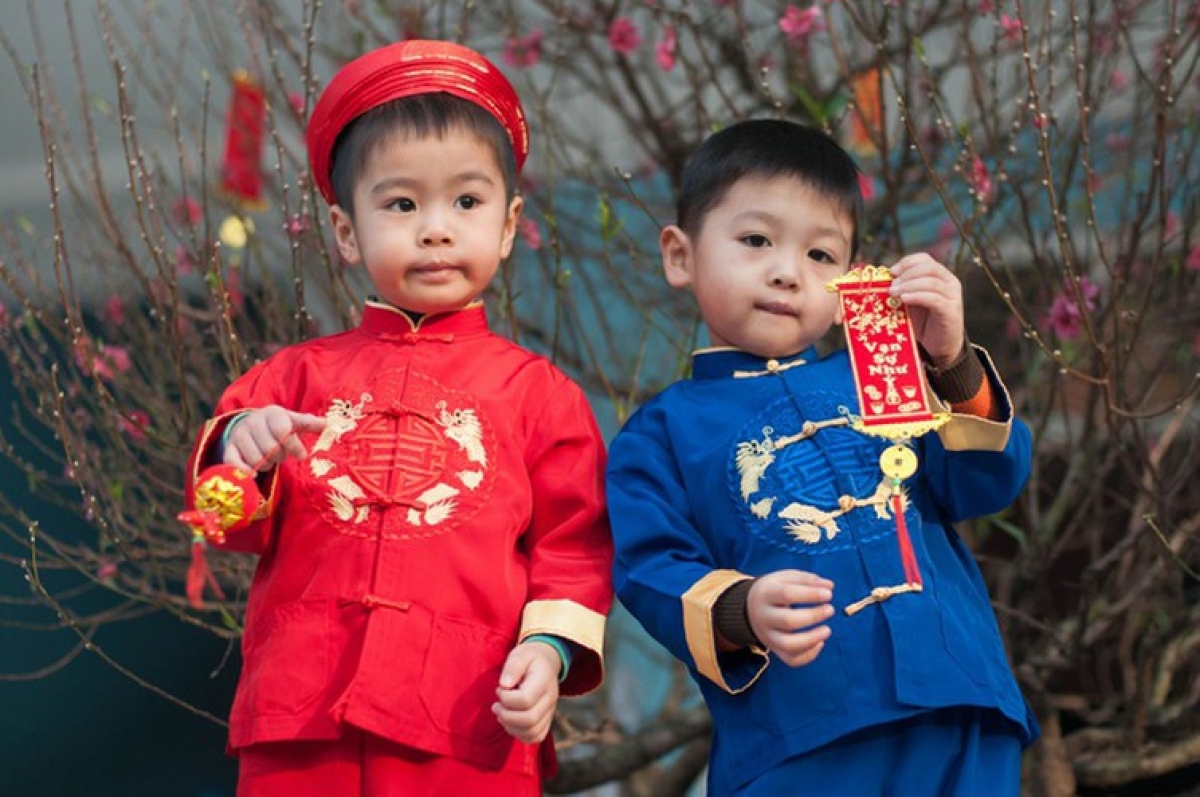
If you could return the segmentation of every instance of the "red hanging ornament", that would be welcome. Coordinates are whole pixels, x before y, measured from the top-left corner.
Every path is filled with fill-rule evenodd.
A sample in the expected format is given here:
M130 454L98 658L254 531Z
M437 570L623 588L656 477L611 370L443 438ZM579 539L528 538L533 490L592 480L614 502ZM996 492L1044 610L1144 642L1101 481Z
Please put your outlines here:
M226 533L240 529L256 519L264 504L264 499L251 472L229 465L216 465L206 469L199 475L187 500L191 508L178 514L178 519L189 525L192 530L190 563L186 579L185 590L190 605L197 609L203 609L203 591L207 585L221 600L225 596L206 561L205 550L210 543L219 545L224 543Z
M266 98L262 87L243 69L233 74L233 86L228 110L224 151L221 169L221 190L244 210L259 210L264 209L262 160L265 140L266 116Z
M907 442L944 425L949 419L949 414L935 410L928 395L911 318L903 304L889 295L892 274L885 268L863 264L828 284L826 289L838 292L849 356L860 410L851 426L860 432L893 441L880 455L880 469L890 488L889 505L895 522L898 546L905 579L902 584L874 588L871 595L845 608L851 615L865 606L903 593L923 591L923 581L905 518L907 501L901 485L918 471L917 455Z

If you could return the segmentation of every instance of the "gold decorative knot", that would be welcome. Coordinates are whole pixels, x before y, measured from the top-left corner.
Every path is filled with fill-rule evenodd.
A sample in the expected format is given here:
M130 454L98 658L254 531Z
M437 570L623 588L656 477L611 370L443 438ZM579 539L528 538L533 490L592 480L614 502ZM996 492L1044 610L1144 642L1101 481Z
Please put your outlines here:
M227 529L243 520L245 516L244 492L241 487L219 476L213 476L198 484L195 489L195 505L198 510L217 513L222 529Z

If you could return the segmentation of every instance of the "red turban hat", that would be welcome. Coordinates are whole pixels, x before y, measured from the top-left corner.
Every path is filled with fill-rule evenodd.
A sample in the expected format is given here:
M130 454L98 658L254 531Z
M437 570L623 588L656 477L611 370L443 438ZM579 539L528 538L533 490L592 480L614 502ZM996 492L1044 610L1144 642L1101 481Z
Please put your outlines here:
M496 118L507 133L512 144L518 171L522 168L528 153L529 140L527 123L515 90L499 69L481 55L464 46L450 42L427 40L407 40L382 47L367 53L346 64L332 79L317 102L307 127L306 139L310 168L317 188L330 204L335 204L331 180L333 148L340 133L358 116L392 100L419 94L446 93L479 105Z

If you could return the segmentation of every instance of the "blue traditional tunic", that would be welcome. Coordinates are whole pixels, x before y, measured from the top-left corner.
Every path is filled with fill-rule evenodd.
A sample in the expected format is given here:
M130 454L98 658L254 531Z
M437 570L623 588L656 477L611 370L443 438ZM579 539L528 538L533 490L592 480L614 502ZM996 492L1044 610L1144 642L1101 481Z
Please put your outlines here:
M791 757L832 742L856 730L951 706L975 706L1007 716L1024 744L1036 737L1038 729L1012 673L979 568L951 523L1004 510L1018 495L1030 471L1031 440L1028 428L1012 414L1010 400L985 352L976 348L1003 412L1002 421L957 414L938 431L912 441L920 467L904 484L904 516L923 582L916 590L907 585L889 498L892 486L880 471L880 454L891 442L863 434L849 426L857 402L850 365L844 351L820 359L813 348L787 360L766 360L734 349L709 349L694 355L692 378L673 385L639 409L611 444L608 474L609 512L616 544L615 585L621 601L651 634L689 667L713 715L715 731L710 773L711 792L724 795ZM792 669L758 647L719 654L712 619L712 605L732 584L783 569L807 570L834 581L832 633L815 662Z

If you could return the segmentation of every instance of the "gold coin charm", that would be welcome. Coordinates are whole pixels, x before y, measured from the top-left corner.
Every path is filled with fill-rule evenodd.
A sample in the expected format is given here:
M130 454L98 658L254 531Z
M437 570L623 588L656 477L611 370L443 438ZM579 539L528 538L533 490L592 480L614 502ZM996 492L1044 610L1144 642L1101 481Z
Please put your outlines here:
M910 448L898 444L894 444L883 451L880 456L880 467L885 476L895 481L901 481L913 475L917 469L917 456Z

